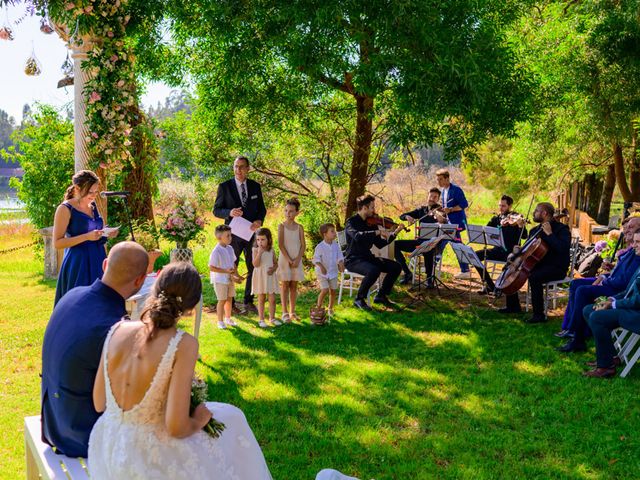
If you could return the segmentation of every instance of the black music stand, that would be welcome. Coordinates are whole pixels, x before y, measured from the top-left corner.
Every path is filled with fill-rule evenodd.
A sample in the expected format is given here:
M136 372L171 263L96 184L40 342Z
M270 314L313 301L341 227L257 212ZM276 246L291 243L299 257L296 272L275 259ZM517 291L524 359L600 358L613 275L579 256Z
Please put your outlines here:
M441 241L456 242L455 238L458 230L458 224L448 224L430 223L428 224L420 224L418 240L423 239L430 241L436 239L440 239L436 245ZM449 289L449 287L437 277L435 272L436 268L436 264L435 253L431 271L427 277L426 281L433 283L439 295L439 286Z
M428 253L435 249L445 237L443 236L439 236L428 240L416 247L414 251L410 253L409 258L417 260L420 256ZM417 295L410 295L412 299L404 308L407 308L419 303L426 305L426 301L423 297L422 287L423 283L421 276L423 271L418 267L418 278ZM434 260L432 267L432 271L426 280L434 276L435 264ZM436 285L436 289L438 289L438 283L433 283ZM439 282L441 280L435 279Z
M484 226L480 225L467 225L467 234L469 238L468 245L473 243L483 245L484 261L483 269L486 275L487 273L487 250L489 246L501 248L506 252L506 247L502 233L502 229L497 227ZM483 286L485 284L484 275L482 279Z
M452 243L450 244L457 258L460 263L466 263L474 267L479 268L477 267L483 268L483 265L479 258L471 246L460 243ZM471 279L469 279L469 296L471 293Z

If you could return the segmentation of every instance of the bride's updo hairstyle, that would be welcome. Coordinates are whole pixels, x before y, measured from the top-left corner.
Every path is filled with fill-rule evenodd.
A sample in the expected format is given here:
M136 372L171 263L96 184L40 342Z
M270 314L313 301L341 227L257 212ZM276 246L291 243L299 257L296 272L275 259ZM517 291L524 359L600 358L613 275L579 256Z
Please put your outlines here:
M153 329L166 329L174 327L182 314L191 310L196 306L200 299L202 291L202 284L200 276L194 266L186 262L176 262L165 266L159 275L153 287L151 295L145 305L145 309L142 313L141 317L143 321L152 323Z

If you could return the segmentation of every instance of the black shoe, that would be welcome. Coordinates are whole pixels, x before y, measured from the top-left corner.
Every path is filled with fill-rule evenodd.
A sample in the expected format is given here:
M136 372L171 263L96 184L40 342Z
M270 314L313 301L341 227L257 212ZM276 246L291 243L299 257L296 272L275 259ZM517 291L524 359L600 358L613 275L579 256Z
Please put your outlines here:
M520 309L513 309L509 307L503 307L505 308L500 308L498 311L498 313L505 314L518 314L522 313L522 310Z
M588 350L584 342L576 342L575 340L571 340L564 345L556 348L557 351L565 353L580 352Z
M242 315L246 314L246 309L245 311L244 305L236 303L235 302L232 306L232 313L236 315Z
M574 333L569 330L562 330L553 334L557 337L560 338L572 338L576 335Z
M547 322L547 318L545 315L535 314L533 316L529 318L524 320L525 323L530 324L545 323Z
M411 284L413 279L413 275L410 273L406 273L400 283L402 285L406 285Z
M435 282L432 280L427 280L426 285L425 283L425 288L431 290L437 288Z
M252 303L245 303L244 306L245 311L248 313L257 313L258 311L256 306Z
M354 300L354 306L360 309L367 311L372 311L372 308L367 304L366 300L362 299L358 299Z
M373 303L386 306L387 307L391 307L391 308L395 307L395 303L390 301L386 296L380 295L382 296L377 296L373 298Z

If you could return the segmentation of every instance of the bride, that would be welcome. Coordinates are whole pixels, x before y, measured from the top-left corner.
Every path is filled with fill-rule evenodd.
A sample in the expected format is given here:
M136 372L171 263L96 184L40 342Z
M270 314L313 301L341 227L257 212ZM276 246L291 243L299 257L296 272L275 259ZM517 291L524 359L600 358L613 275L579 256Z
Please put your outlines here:
M92 479L163 479L270 480L271 476L260 448L241 410L229 404L210 402L198 406L190 416L189 411L192 379L198 354L198 341L175 326L182 313L193 309L200 299L202 287L199 273L187 262L167 265L158 277L140 321L122 321L112 327L105 341L93 393L96 410L103 413L90 434L88 461ZM202 431L212 415L226 426L219 438L212 438Z

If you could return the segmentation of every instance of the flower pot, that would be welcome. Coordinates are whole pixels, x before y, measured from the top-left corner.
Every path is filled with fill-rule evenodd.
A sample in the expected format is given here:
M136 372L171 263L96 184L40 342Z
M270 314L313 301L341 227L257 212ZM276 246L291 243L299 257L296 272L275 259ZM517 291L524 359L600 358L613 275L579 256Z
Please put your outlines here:
M187 248L176 248L171 250L170 255L170 262L186 262L193 263L193 253L191 249Z
M161 255L162 257L162 253L160 250L154 249L154 250L147 252L149 257L149 262L147 272L148 275L154 271L155 262Z

